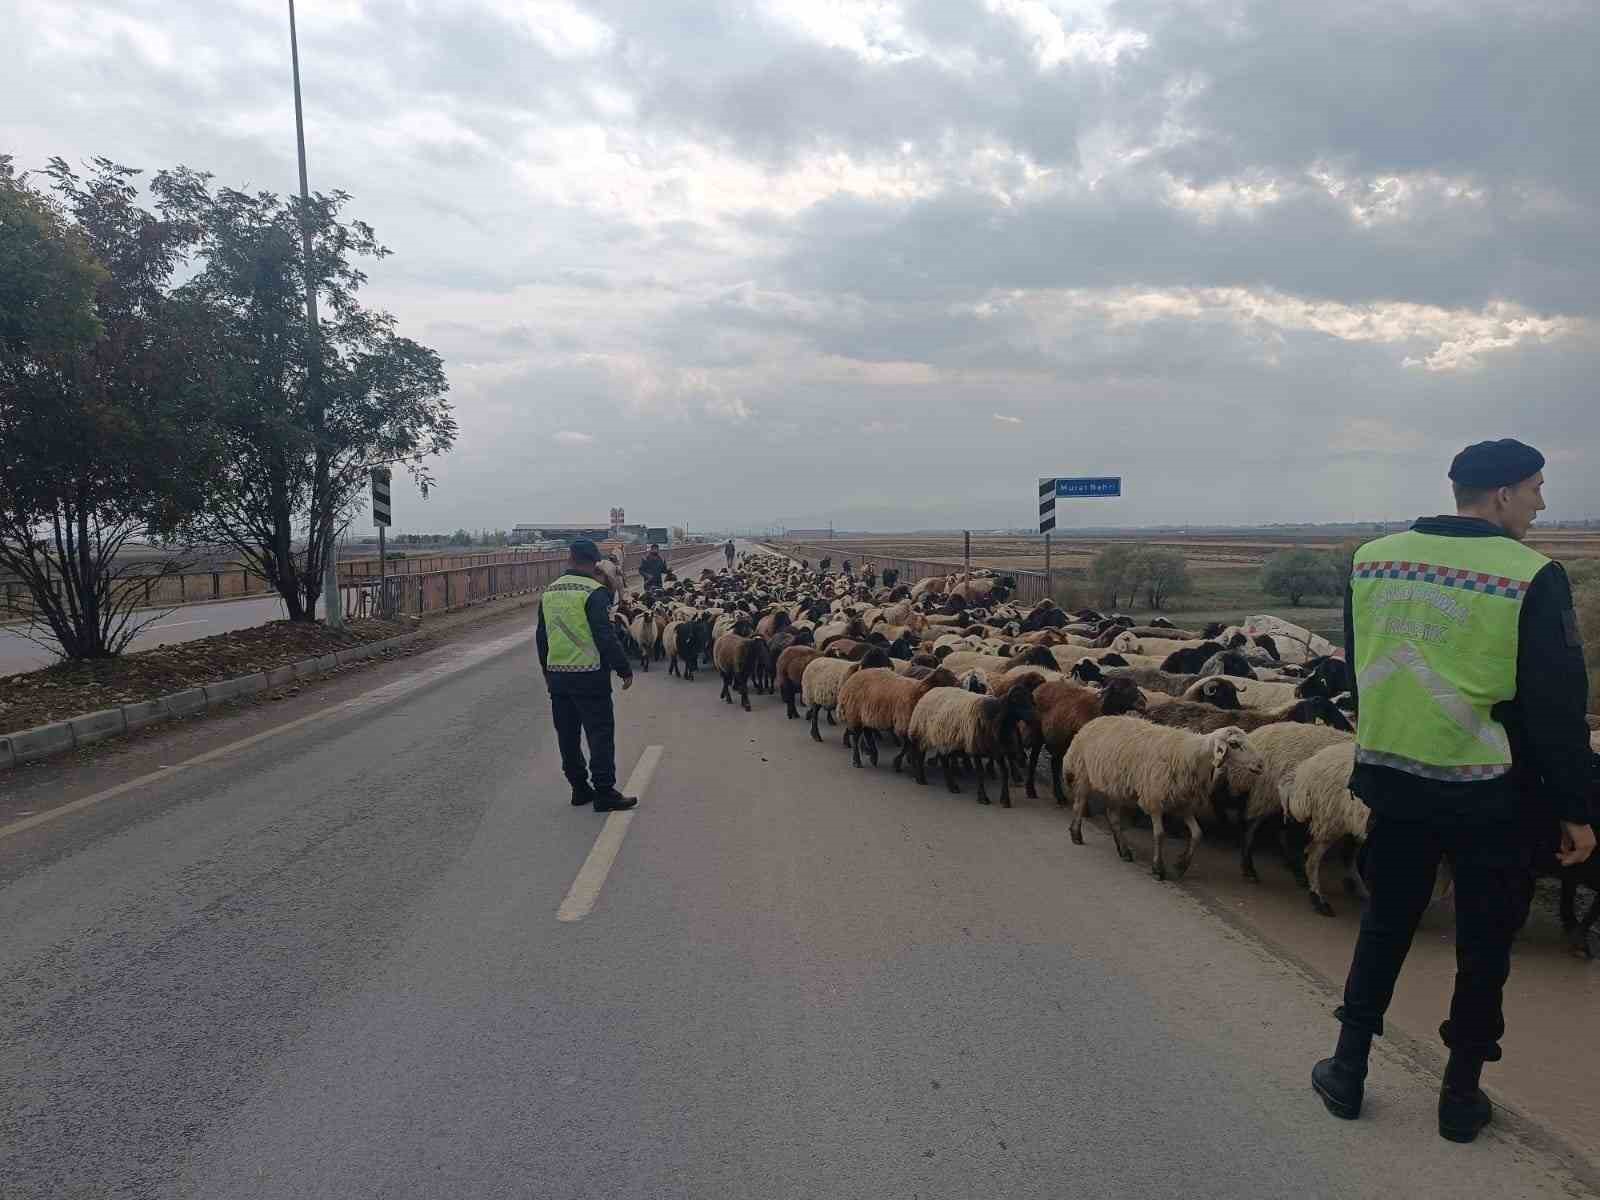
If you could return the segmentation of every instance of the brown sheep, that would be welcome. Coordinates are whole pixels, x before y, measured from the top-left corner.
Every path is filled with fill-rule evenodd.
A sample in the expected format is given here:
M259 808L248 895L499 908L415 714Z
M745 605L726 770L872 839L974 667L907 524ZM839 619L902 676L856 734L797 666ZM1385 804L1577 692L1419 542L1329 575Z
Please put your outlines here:
M852 749L852 764L860 768L863 739L873 766L878 764L876 733L887 732L902 744L892 766L897 773L905 756L905 733L917 703L932 687L955 687L958 682L953 674L941 668L927 671L920 677L902 676L889 669L863 670L849 677L839 691L839 713Z
M793 645L782 651L777 661L776 672L780 696L785 702L787 719L800 719L795 702L801 691L804 670L811 661L822 656L822 652L813 646Z
M1035 779L1038 760L1044 750L1049 749L1053 794L1058 805L1066 806L1067 799L1063 784L1063 763L1073 738L1090 721L1102 716L1144 712L1146 698L1130 680L1112 679L1103 690L1060 680L1042 684L1033 691L1037 720L1025 776L1028 796L1036 798Z
M759 652L765 645L760 639L737 632L729 632L718 638L713 648L713 661L722 678L721 700L732 704L731 690L738 689L741 706L745 712L751 711L748 689L750 673L757 662ZM742 620L736 628L748 631L751 627Z

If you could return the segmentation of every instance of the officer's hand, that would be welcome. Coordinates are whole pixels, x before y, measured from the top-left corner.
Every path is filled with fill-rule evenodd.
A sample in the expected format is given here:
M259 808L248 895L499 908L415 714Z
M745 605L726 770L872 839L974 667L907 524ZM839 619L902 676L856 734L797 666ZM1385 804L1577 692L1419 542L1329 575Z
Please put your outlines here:
M633 679L632 675L622 677L621 684L622 690L626 691L630 689L633 683ZM1592 834L1591 836L1591 846L1592 844Z
M1556 855L1562 866L1574 866L1587 861L1596 847L1596 837L1593 827L1587 824L1581 825L1562 821L1561 848Z

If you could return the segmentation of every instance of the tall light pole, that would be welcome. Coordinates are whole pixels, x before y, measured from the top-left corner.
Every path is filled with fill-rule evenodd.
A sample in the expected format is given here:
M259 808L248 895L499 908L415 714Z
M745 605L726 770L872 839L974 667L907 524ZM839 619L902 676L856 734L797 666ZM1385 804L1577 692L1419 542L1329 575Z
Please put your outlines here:
M325 507L321 528L321 542L324 558L323 596L325 620L332 629L343 628L342 603L338 588L337 557L333 539L333 521L327 448L325 444L325 412L320 377L319 328L308 181L294 0L288 0L297 148L301 205L301 235L307 323L307 364L308 414L313 432L318 441L312 502L320 498Z

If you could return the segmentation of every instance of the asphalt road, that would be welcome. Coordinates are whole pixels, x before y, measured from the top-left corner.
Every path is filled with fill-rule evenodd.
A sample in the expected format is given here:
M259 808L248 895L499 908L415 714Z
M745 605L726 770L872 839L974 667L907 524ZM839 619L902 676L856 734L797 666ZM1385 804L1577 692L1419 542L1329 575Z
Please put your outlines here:
M140 751L159 776L0 841L0 1196L19 1197L444 1197L771 1198L1570 1196L1587 1191L1539 1146L1507 1130L1467 1148L1441 1142L1432 1128L1436 1082L1385 1046L1375 1063L1365 1120L1334 1122L1309 1092L1306 1073L1333 1036L1326 992L1190 898L1116 859L1096 830L1079 849L1048 801L1001 811L877 770L853 770L839 745L818 746L766 696L749 715L719 702L710 672L688 684L655 670L617 700L622 773L659 745L659 763L632 823L569 807L524 620L411 664L388 664L329 716L183 764L202 741ZM556 919L604 827L625 834L591 909L580 921ZM47 779L53 801L106 783L86 767Z
M287 617L283 600L273 596L137 611L134 621L154 619L140 631L131 644L133 650L145 649L164 644L194 640L233 630L253 627ZM59 660L52 650L23 635L23 627L13 623L0 627L0 677L40 669Z

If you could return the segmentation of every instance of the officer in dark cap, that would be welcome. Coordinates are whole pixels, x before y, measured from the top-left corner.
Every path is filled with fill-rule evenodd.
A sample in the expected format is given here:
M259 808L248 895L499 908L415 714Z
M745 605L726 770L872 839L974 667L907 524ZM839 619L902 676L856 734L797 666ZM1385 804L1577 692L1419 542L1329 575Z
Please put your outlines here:
M632 672L609 617L612 592L601 571L601 551L591 539L577 539L571 544L565 573L545 588L541 597L536 637L537 650L547 683L564 773L572 785L572 805L592 804L597 812L631 809L638 801L617 792L614 739L615 722L609 676L615 671L625 691L632 685ZM590 759L586 764L581 743L587 738Z
M1419 519L1410 530L1363 545L1355 554L1345 607L1346 654L1360 701L1351 790L1372 810L1363 862L1370 892L1344 993L1337 1050L1313 1069L1313 1086L1334 1116L1359 1116L1372 1037L1383 1032L1383 1018L1442 860L1454 869L1458 974L1449 1015L1439 1031L1450 1052L1438 1105L1439 1134L1452 1141L1471 1141L1491 1119L1492 1107L1479 1086L1483 1064L1501 1058L1502 999L1513 937L1528 916L1538 855L1569 865L1587 860L1594 847L1584 659L1568 580L1561 565L1521 543L1543 504L1543 455L1519 441L1507 439L1470 445L1455 457L1450 472L1458 515Z

